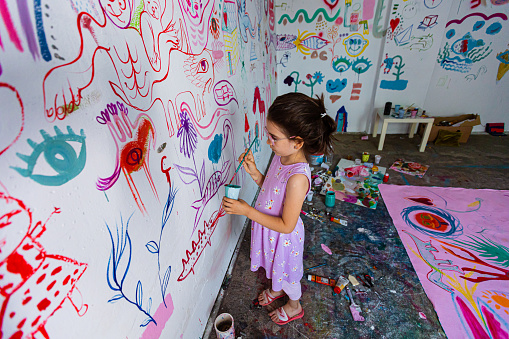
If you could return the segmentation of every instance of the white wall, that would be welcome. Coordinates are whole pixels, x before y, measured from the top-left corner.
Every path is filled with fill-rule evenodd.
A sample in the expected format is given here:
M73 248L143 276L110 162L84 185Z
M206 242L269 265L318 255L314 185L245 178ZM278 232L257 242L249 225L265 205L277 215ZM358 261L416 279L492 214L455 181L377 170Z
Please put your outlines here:
M236 168L238 156L263 127L266 110L275 96L274 48L266 49L269 26L269 2L260 0L234 1L197 0L197 8L187 6L187 1L41 1L37 0L24 7L22 2L9 1L0 26L0 244L1 336L7 338L17 332L25 336L60 338L197 338L202 334L245 220L220 214L220 202L224 192L222 185L230 180ZM243 186L241 197L251 204L257 187L241 170L234 181ZM253 147L260 170L265 169L271 153L264 141ZM244 2L248 8L244 11L236 11Z
M315 45L317 49L314 58L312 52L295 47L300 44L299 40L278 48L278 88L281 93L295 90L295 85L289 86L283 82L293 72L299 72L300 80L310 84L304 75L319 72L323 75L323 82L312 87L314 94L324 93L329 116L335 117L338 109L344 105L348 114L348 132L371 132L375 108L384 106L387 101L405 106L413 104L436 116L450 116L468 113L479 113L483 124L487 122L504 122L509 125L509 119L504 109L508 104L506 95L509 79L502 75L508 62L506 53L509 40L508 19L509 6L505 0L482 0L476 1L446 0L352 0L349 7L346 2L325 0L317 1L277 1L277 33L298 35L304 31L327 40L327 44ZM332 62L334 55L349 60L360 58L369 60L372 65L366 72L357 76L351 68L341 74L335 71ZM353 36L370 43L358 57L352 57L343 42L349 42ZM365 33L360 24L357 31L348 27L352 13L358 14L359 20L367 19L369 33ZM451 58L458 57L469 66L457 67L446 61L447 66L443 66L444 49ZM327 89L327 80L346 79L346 84L338 82L341 92L330 93ZM389 133L406 133L408 125L389 125ZM353 83L363 83L358 101L351 95ZM301 83L296 90L310 95L311 88ZM459 40L469 40L467 50L461 51ZM338 33L334 40L329 35L332 29ZM456 32L449 39L446 33L452 29ZM456 54L450 46L456 42L455 48L461 54ZM473 131L482 131L484 126L476 126ZM290 54L288 61L284 54L289 48ZM334 95L341 96L333 104ZM472 38L462 39L469 32ZM473 29L476 23L483 27ZM489 26L491 34L485 33Z
M311 95L319 95L324 94L327 112L334 119L338 111L343 105L348 113L348 132L364 131L366 127L366 120L372 112L372 102L374 94L374 86L382 40L382 30L387 10L386 1L364 0L353 0L350 7L345 6L345 1L313 1L298 0L294 1L277 1L277 27L278 41L286 37L289 42L284 45L281 41L278 47L278 77L277 81L279 94L296 91ZM369 33L364 31L364 24L351 25L352 14L359 22L366 20ZM306 79L307 73L311 76L318 74L323 81L316 78ZM288 85L288 76L292 76L295 81ZM298 76L299 83L295 86ZM289 55L288 61L285 54Z

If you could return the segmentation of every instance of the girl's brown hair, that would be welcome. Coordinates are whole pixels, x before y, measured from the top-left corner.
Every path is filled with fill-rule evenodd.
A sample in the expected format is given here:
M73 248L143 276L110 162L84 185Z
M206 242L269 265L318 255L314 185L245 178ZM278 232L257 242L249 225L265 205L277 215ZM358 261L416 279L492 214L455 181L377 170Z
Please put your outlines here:
M269 109L267 119L274 123L285 133L287 137L296 136L304 141L303 150L306 156L323 153L326 154L331 154L333 150L332 145L334 138L333 134L336 130L336 123L331 117L327 115L324 103L323 95L315 99L301 93L289 93L277 97Z

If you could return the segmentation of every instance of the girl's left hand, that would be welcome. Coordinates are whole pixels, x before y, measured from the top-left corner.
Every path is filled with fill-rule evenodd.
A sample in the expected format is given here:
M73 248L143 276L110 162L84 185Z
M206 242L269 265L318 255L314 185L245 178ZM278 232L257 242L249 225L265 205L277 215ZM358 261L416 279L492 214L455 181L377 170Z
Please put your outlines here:
M223 208L227 214L231 214L242 215L247 216L248 211L251 206L241 199L237 200L232 199L228 198L225 196L222 200L222 204Z

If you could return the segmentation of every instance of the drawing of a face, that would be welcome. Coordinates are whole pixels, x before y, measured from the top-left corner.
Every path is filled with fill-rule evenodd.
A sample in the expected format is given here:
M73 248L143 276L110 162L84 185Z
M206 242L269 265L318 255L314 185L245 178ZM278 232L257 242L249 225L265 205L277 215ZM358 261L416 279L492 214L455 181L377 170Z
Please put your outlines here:
M415 16L417 13L417 7L415 3L408 3L403 9L403 14L402 12L403 18L408 19L415 17Z
M146 0L145 3L144 8L150 15L156 19L160 19L165 9L165 6L164 8L166 2L164 1L162 5L161 4L159 0Z
M131 20L132 8L132 0L100 0L100 5L105 13L111 21L112 23L121 28L129 26Z
M366 48L369 44L369 41L365 39L364 38L361 34L355 33L351 35L347 38L348 39L343 40L343 44L345 47L347 54L351 56L351 57L355 57L363 53Z
M208 6L208 2L211 0L207 0L205 5L202 4L202 0L180 0L182 6L181 7L193 22L194 24L198 24L200 23L203 16L203 9Z

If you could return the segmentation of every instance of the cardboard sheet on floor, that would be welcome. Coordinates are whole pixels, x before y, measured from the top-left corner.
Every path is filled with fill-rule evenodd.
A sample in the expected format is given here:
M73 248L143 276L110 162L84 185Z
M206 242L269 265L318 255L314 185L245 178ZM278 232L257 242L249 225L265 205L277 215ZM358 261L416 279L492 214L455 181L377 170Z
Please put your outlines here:
M429 167L428 165L424 165L414 162L407 162L402 159L397 159L394 163L390 168L391 169L398 172L414 176L421 178L424 176Z
M379 195L378 185L382 182L386 169L385 167L378 167L378 173L374 174L369 167L358 168L352 160L341 159L338 164L339 169L337 177L330 177L322 187L321 194L325 195L327 191L334 191L337 200L343 201L374 209L376 209L378 203ZM362 176L367 173L367 177Z
M444 331L449 338L509 338L509 230L506 225L509 218L509 191L463 189L457 188L402 186L384 184L379 186L381 194L424 289L434 306Z

